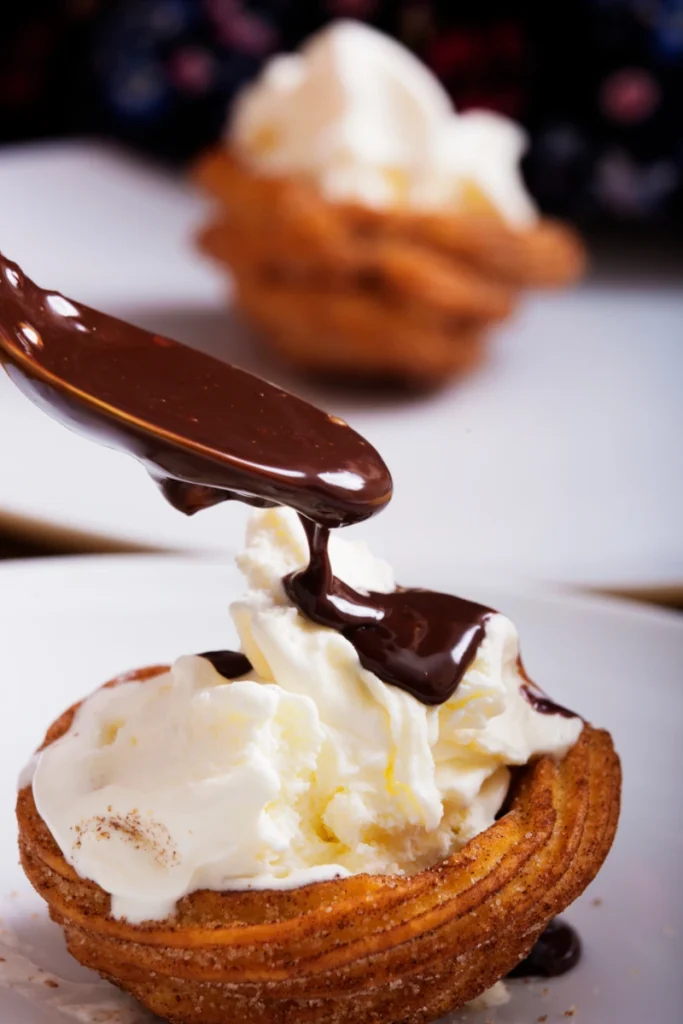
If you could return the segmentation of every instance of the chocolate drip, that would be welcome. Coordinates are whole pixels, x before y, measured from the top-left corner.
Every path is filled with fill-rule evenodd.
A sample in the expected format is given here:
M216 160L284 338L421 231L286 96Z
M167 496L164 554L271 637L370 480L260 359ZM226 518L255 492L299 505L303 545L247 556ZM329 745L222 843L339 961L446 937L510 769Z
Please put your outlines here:
M535 944L529 955L510 972L509 977L554 977L566 973L578 963L581 957L582 947L580 937L570 925L560 919L553 919Z
M242 653L226 650L219 651L203 652L199 656L204 658L210 662L219 674L229 680L237 679L252 671L252 665L248 658Z
M67 425L138 458L158 482L167 501L187 515L226 500L236 499L258 506L285 504L299 511L309 536L309 567L284 581L291 599L308 619L341 632L355 647L364 666L386 682L405 690L427 705L441 704L453 694L482 641L491 609L452 596L419 589L398 589L392 594L359 593L333 577L327 553L328 528L359 522L382 509L391 497L392 479L380 455L342 420L326 414L298 398L246 372L166 338L157 336L36 286L17 266L0 255L0 361L11 378L36 404ZM243 656L215 651L206 655L227 678L246 673L251 667ZM526 697L543 712L566 713L530 688Z
M527 702L538 712L544 714L554 714L569 718L577 717L575 713L568 709L556 703L548 697L534 684L522 684L520 689Z
M538 712L542 714L554 714L569 718L578 717L575 713L550 699L538 685L529 677L524 666L521 656L518 656L517 661L518 670L525 682L520 686L520 691L529 704Z
M485 632L486 621L494 613L490 608L449 595L422 589L398 589L391 593L360 593L332 575L327 547L328 529L302 519L309 540L310 558L307 568L288 576L284 582L287 594L302 614L312 621L340 632L354 645L363 666L381 679L410 693L424 704L437 706L451 697L474 657Z
M166 338L149 333L35 285L17 266L0 255L0 359L12 379L33 401L64 424L141 459L173 505L188 514L221 501L237 499L256 505L285 504L326 525L339 526L361 521L383 508L392 494L391 475L378 453L342 420L326 414L298 398L242 370Z

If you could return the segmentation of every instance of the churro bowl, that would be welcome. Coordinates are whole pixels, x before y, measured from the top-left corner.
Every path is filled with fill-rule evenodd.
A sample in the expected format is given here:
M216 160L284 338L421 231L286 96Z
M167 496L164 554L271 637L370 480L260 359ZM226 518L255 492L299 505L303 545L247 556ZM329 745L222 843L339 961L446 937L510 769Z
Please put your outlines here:
M69 866L37 810L30 785L20 790L17 807L22 865L33 886L46 901L53 919L63 928L69 950L78 961L136 997L145 1007L174 1024L222 1024L226 1021L265 1024L430 1022L468 1002L510 972L527 953L552 918L574 900L595 876L611 846L619 815L620 767L608 733L586 724L573 748L559 763L546 756L519 770L503 811L494 824L440 864L411 876L361 874L286 890L196 891L181 899L172 918L135 924L110 916L110 895ZM78 706L73 706L50 727L42 749L67 733ZM151 679L165 669L156 665L110 682Z
M507 225L473 184L468 192L470 205L456 211L423 212L401 205L388 209L328 200L310 179L260 175L225 149L206 154L195 169L196 180L215 202L215 212L198 237L200 249L225 268L234 284L234 302L271 348L300 370L369 378L392 378L414 384L433 384L474 367L483 357L490 329L511 315L526 288L566 286L581 274L584 264L584 248L572 228L544 218L525 228Z

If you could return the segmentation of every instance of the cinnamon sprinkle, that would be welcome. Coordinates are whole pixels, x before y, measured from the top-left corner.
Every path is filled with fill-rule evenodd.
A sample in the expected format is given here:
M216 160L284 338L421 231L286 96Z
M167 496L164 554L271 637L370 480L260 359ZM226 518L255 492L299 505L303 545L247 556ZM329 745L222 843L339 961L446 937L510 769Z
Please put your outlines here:
M104 841L111 840L114 834L133 845L136 850L145 850L152 854L156 863L163 867L170 867L178 863L180 858L175 845L165 825L153 819L144 819L136 808L126 814L97 815L72 827L78 837L74 845L74 850L81 849L84 835L93 833L96 839Z

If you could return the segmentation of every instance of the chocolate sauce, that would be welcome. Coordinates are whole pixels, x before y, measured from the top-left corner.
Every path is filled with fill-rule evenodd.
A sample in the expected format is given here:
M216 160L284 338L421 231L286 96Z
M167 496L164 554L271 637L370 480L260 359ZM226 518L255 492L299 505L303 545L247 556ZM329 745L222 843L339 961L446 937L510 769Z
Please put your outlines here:
M141 459L173 505L188 514L224 500L237 499L256 505L284 504L325 525L336 526L359 522L380 510L391 499L391 476L379 454L341 419L326 414L289 393L246 372L172 340L149 333L33 284L17 265L0 256L0 361L16 384L37 404L64 423Z
M209 661L220 675L229 680L237 679L252 671L252 665L248 658L242 653L226 650L219 651L203 652L199 656Z
M524 681L520 687L520 692L529 704L539 713L559 715L563 717L571 718L578 717L575 713L550 699L538 685L531 679L527 673L520 654L516 660L518 669Z
M494 612L490 608L449 595L422 589L398 589L391 593L360 593L333 576L327 549L328 529L302 519L309 540L310 560L306 568L287 577L283 583L290 599L309 620L338 631L354 645L363 666L384 681L410 693L424 704L437 706L450 698L474 657L485 632L486 621Z
M570 925L558 918L551 921L532 949L529 955L510 972L509 977L554 977L566 973L578 963L581 957L582 947L580 937Z
M427 705L441 704L453 694L482 641L492 609L456 597L420 589L398 589L391 594L359 593L332 576L327 550L328 528L359 522L381 510L391 498L392 482L387 467L375 449L339 418L330 416L285 391L250 374L165 337L154 335L35 285L17 266L0 255L0 362L20 389L45 411L71 427L138 458L157 481L169 503L188 515L224 500L236 499L255 505L285 504L299 511L309 536L310 560L308 567L284 581L291 599L308 619L340 631L354 646L364 667L386 682L407 691ZM205 656L229 679L246 673L251 667L245 657L228 652L210 652ZM538 710L567 713L530 689L526 695Z
M569 718L577 717L575 713L568 709L556 703L547 696L533 683L525 683L519 689L529 704L538 712L544 714L551 714Z

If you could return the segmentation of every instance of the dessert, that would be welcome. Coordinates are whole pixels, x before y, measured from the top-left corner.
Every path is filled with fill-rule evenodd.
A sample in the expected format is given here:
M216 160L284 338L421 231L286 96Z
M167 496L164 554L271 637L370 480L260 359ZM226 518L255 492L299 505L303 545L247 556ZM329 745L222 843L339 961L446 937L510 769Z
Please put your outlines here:
M525 146L524 133L514 122L485 110L456 114L446 93L428 69L402 46L366 25L342 20L313 36L299 53L276 56L237 99L223 144L200 160L195 175L216 206L198 241L202 250L229 269L238 306L274 349L303 370L366 377L389 377L427 385L468 369L480 360L488 328L510 315L524 287L564 285L579 276L583 263L583 248L571 229L540 217L522 181L518 165Z
M378 453L343 422L242 371L38 288L13 264L0 258L0 360L18 385L49 413L141 458L173 505L189 513L234 496L257 505L239 563L248 585L231 609L242 649L199 653L119 677L59 717L21 779L17 805L21 861L28 877L62 927L71 953L167 1020L184 1024L294 1022L431 1021L480 994L521 963L549 924L594 878L610 848L619 813L620 769L609 735L555 704L532 683L523 669L513 623L488 607L445 594L397 586L389 567L332 527L356 523L387 505L392 478ZM545 948L562 952L562 931L547 936Z

